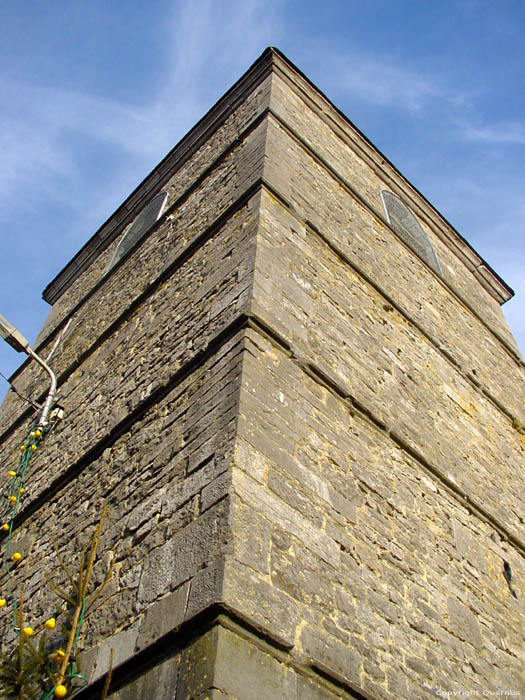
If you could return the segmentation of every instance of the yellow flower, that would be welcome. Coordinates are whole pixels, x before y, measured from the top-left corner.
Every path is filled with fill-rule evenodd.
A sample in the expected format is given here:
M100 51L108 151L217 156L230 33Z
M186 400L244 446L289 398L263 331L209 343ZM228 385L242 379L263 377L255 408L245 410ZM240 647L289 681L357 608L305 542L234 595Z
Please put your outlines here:
M31 452L32 451L36 451L37 450L37 446L34 444L33 443L30 447Z
M26 446L24 445L20 445L20 451L22 451L22 452L26 450Z
M1 598L0 599L0 608L5 606L7 601L5 600L7 599Z
M67 695L67 690L65 686L61 684L60 684L58 685L57 685L54 691L54 693L55 697L59 698L63 698Z
M31 627L25 627L23 630L24 634L29 637L33 635L34 631L33 630Z
M13 561L19 561L22 557L22 555L18 552L14 552L10 559Z
M56 621L54 617L52 617L45 621L45 627L49 630L53 630L55 627Z
M17 498L17 497L13 495L9 495L11 496L8 496L8 500L12 502L16 502Z
M63 650L59 649L54 652L53 657L54 661L57 663L61 663L65 656L65 652Z
M9 529L9 525L8 523L4 523L1 527L2 530L4 531L8 531Z
M8 473L9 477L13 478L14 477L16 476L16 472L12 470L11 469Z

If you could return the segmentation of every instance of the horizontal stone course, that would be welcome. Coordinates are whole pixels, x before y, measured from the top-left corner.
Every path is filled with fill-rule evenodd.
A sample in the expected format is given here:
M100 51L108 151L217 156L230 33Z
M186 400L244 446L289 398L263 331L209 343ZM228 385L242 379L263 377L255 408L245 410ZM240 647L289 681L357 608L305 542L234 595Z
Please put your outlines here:
M115 572L86 622L82 642L89 686L78 700L97 697L114 648L114 698L251 700L253 696L288 700L428 698L440 690L523 690L524 559L521 538L524 492L518 478L525 448L518 421L523 412L522 368L498 335L510 342L498 305L458 256L467 246L445 249L434 227L445 225L412 188L405 191L442 260L446 285L385 224L378 197L381 187L403 184L402 178L361 139L297 73L285 87L282 59L271 53L275 73L249 89L243 102L177 172L158 184L169 193L168 212L141 245L101 284L100 277L118 242L114 240L56 303L38 341L58 372L65 415L32 457L12 543L24 554L14 573L15 587L24 584L28 620L41 622L55 610L55 600L44 580L49 571L64 586L51 539L73 570L103 508L109 506L92 579L101 584L111 561ZM0 459L7 472L31 422L16 398L10 397L3 407L5 430ZM46 379L29 364L15 378L21 390L35 397L44 391ZM1 641L4 650L17 639L9 626ZM0 573L0 594L6 589L5 573Z
M101 581L107 566L106 555L113 549L116 569L110 585L89 619L84 635L84 647L89 649L105 638L133 629L151 605L173 590L188 586L184 614L193 615L220 598L222 575L217 579L214 566L229 548L228 497L220 498L202 508L204 490L224 473L231 458L235 425L231 420L221 425L221 410L207 410L197 421L191 411L194 401L198 403L209 379L207 409L222 406L224 416L229 412L229 395L216 378L229 374L228 389L235 394L239 388L239 366L242 349L238 339L227 343L135 422L130 432L124 434L80 472L71 484L57 492L15 531L15 540L28 542L23 565L14 572L14 586L24 584L28 619L43 620L53 612L56 601L41 578L46 566L55 572L56 581L63 584L50 537L54 535L60 553L74 570L79 553L104 505L110 505L100 544L101 559L94 569L94 581ZM210 423L215 424L216 439L214 458L200 469L188 474L189 455L202 447L200 438ZM182 432L189 416L192 420L193 434L186 444L156 454L147 448L158 438L161 444L169 444L174 426L164 418L172 414L178 415L178 431ZM12 635L9 631L2 639L5 646L12 642ZM44 441L41 452L44 461L47 446ZM174 615L172 627L182 622ZM0 581L0 590L6 584L4 575ZM36 571L31 563L40 562Z
M169 208L196 185L215 166L217 161L236 143L241 133L253 123L257 123L258 118L268 106L271 78L269 77L254 87L254 89L229 117L218 128L182 166L172 174L168 182L158 185L169 194L165 209ZM109 261L118 242L118 237L67 289L67 294L54 303L51 312L36 341L36 345L42 342L53 328L75 305L79 303L99 280ZM180 231L175 239L173 235L174 226L169 224L171 217L168 222L173 246L180 238ZM239 171L238 178L242 179L243 175Z
M269 548L271 588L284 591L298 607L298 619L310 620L324 650L342 645L340 657L351 659L356 648L365 666L346 664L347 681L388 698L393 687L407 687L409 696L424 684L439 687L443 675L461 682L463 659L480 658L489 664L495 649L502 657L503 675L477 674L474 687L497 689L500 682L516 689L525 681L518 674L509 649L520 641L522 620L503 576L498 538L488 524L477 520L424 473L420 465L391 442L386 432L373 428L365 419L350 415L344 404L326 403L320 423L338 431L336 440L313 430L304 432L288 461L278 463L284 481L295 478L296 470L287 475L287 465L300 458L301 467L332 483L341 483L333 477L346 465L346 485L361 495L355 498L356 522L336 523L332 507L318 495L313 478L298 486L324 514L325 523L319 535L312 525L308 534L295 526L289 516L289 502L272 489L271 474L279 457L274 446L294 435L298 415L320 410L319 403L308 405L307 390L313 382L295 362L254 331L247 331L254 348L245 357L240 409L249 410L252 422L239 422L239 438L249 446L236 454L238 467L247 474L244 478L235 468L233 486L244 507L267 520L273 534L263 540ZM328 552L330 539L339 549L341 557L328 578L326 564L314 544L325 530ZM472 543L472 559L479 555L484 560L474 567L455 543L461 527ZM266 591L266 575L253 568L248 596L252 600L257 586ZM506 546L504 555L512 559L518 581L524 572L522 555ZM250 446L255 463L264 462L263 483L247 477L252 472ZM394 679L386 673L394 658L404 659L403 666L395 665L402 677ZM509 622L501 638L500 615ZM340 452L337 460L326 461L326 453ZM234 539L242 537L234 515ZM279 404L279 427L272 424ZM265 622L270 630L282 618ZM362 479L364 467L374 478ZM271 443L261 438L265 433L273 435ZM317 569L317 596L312 588ZM243 397L257 395L257 403ZM331 674L342 673L333 666L333 656ZM250 609L248 599L241 608ZM301 552L312 552L305 559Z
M522 421L523 406L513 399L513 387L522 382L525 376L525 369L486 328L428 269L407 247L361 204L355 200L342 188L333 182L324 169L314 161L276 124L270 119L268 126L268 149L278 154L279 167L274 166L276 159L270 159L265 167L265 178L280 195L293 206L296 220L284 218L270 198L263 206L266 220L271 227L276 245L289 228L301 234L305 222L310 222L330 244L386 294L385 306L390 306L391 298L405 314L431 337L439 348L444 349L465 372L484 386ZM487 295L484 305L492 307L501 324L507 326L499 305ZM305 247L300 235L295 239L295 245ZM504 378L504 387L494 380L495 376ZM304 295L305 290L303 285L295 291L299 295ZM471 339L470 343L457 343L460 338ZM306 243L306 255L311 253L310 246ZM293 269L288 282L293 283Z
M383 168L373 163L364 153L362 147L351 128L343 135L326 116L310 109L305 109L305 94L291 89L277 76L273 79L270 105L273 113L298 134L304 144L322 157L338 176L348 183L372 211L377 212L385 221L386 217L380 195L382 190L387 189L401 196L427 233L440 261L444 277L451 286L459 291L489 325L493 328L516 350L518 349L498 306L472 274L471 269L447 247L433 229L438 228L445 232L444 239L457 239L457 234L449 230L449 226L436 215L416 191L409 188L401 180L398 173L392 173L390 166L383 161Z
M522 464L525 446L509 418L491 403L456 370L419 331L393 310L385 310L385 301L369 284L324 247L322 241L304 229L299 230L287 211L265 195L260 237L258 241L253 308L254 313L285 338L300 359L319 367L340 384L341 388L417 450L450 480L518 534L524 517L525 490L511 478ZM323 263L314 270L309 265L310 259L322 259ZM303 308L304 287L309 289L307 309ZM523 392L515 391L507 403L513 404ZM490 497L496 487L501 495L496 503ZM487 439L492 433L501 436L501 442ZM497 374L490 381L505 385ZM279 237L274 233L279 220ZM302 246L295 245L298 238L302 238ZM282 244L289 253L283 255ZM501 464L496 473L494 464Z
M67 465L77 461L95 442L103 440L118 424L116 419L125 420L158 388L169 382L176 371L189 362L226 326L241 315L244 302L238 308L234 298L213 321L209 323L209 307L216 295L228 294L231 289L236 289L239 295L251 284L251 277L248 271L240 285L234 258L224 269L223 284L198 307L191 304L191 290L199 286L201 277L212 262L208 259L207 250L201 250L196 259L187 263L188 275L185 269L172 277L137 310L134 316L125 319L101 347L104 352L117 360L109 365L100 360L98 347L60 388L61 399L69 418L54 433L59 439L46 441L45 470L37 452L27 476L33 484L26 498L34 500ZM233 237L241 245L238 234L243 221L254 223L250 207L245 207L243 218L239 217L228 225L221 236L227 246ZM25 425L3 444L4 454L12 454L27 429ZM190 439L179 427L173 434L171 442L175 450ZM245 260L249 258L251 249L249 227L244 228ZM126 379L122 380L139 355L145 361ZM218 251L220 245L217 238L208 243L208 248ZM199 436L203 443L217 432L214 427L209 434ZM166 331L159 337L154 331L161 323ZM234 401L230 406L232 413L226 420L233 420L236 412ZM146 434L137 437L137 447L144 444ZM180 321L174 325L168 321L176 314ZM217 392L222 389L213 378L212 384ZM156 439L152 434L146 440Z

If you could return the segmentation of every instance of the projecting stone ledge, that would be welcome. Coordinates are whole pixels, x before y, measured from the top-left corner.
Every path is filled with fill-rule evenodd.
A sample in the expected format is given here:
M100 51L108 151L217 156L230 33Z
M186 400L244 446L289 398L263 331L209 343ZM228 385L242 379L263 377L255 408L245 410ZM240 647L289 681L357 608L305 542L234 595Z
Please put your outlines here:
M333 700L337 698L373 700L367 692L353 692L349 685L328 670L309 665L308 660L295 658L290 652L220 608L215 606L205 614L166 637L139 655L130 646L131 635L136 633L135 628L108 640L98 651L97 665L103 660L108 668L110 647L114 649L114 664L126 654L130 660L121 666L112 685L111 697L117 700L189 700L237 699L278 700ZM105 680L104 676L97 679L77 696L80 700L91 700L99 697L101 687ZM163 608L169 619L176 610L179 600L169 612L167 603ZM83 656L86 667L94 662L89 653Z

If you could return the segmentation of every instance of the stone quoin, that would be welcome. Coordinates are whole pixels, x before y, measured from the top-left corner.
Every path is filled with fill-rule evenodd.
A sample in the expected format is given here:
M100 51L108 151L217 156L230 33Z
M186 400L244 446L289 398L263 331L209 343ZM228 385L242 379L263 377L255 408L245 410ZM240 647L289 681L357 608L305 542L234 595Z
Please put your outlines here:
M34 347L55 370L64 417L31 458L24 496L11 539L23 558L16 571L33 627L55 613L42 577L57 568L52 537L65 557L78 553L105 505L109 505L94 575L101 578L113 551L116 571L85 627L82 671L89 683L76 697L99 699L113 648L113 677L109 697L118 700L304 700L450 697L453 692L525 693L524 653L525 545L525 365L500 309L513 292L445 219L296 67L270 47L147 177L47 287L43 297L53 306ZM6 474L33 418L32 410L10 391L2 407L0 455ZM12 377L19 393L39 399L46 389L46 374L29 360ZM14 633L9 629L1 641L8 647Z

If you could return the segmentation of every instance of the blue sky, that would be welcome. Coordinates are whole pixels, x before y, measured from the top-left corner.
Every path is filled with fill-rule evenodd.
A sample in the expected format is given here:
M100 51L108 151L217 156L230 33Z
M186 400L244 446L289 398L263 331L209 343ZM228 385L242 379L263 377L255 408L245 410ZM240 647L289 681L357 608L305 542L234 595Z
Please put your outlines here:
M23 3L4 3L0 31L0 139L2 164L0 168L0 311L33 342L49 310L40 292L152 168L270 44L278 47L341 109L460 232L517 293L503 308L520 346L525 351L525 160L525 2L519 0L329 0L325 2L285 0L111 0L55 0L48 2L29 0ZM0 343L0 371L8 376L24 358Z

